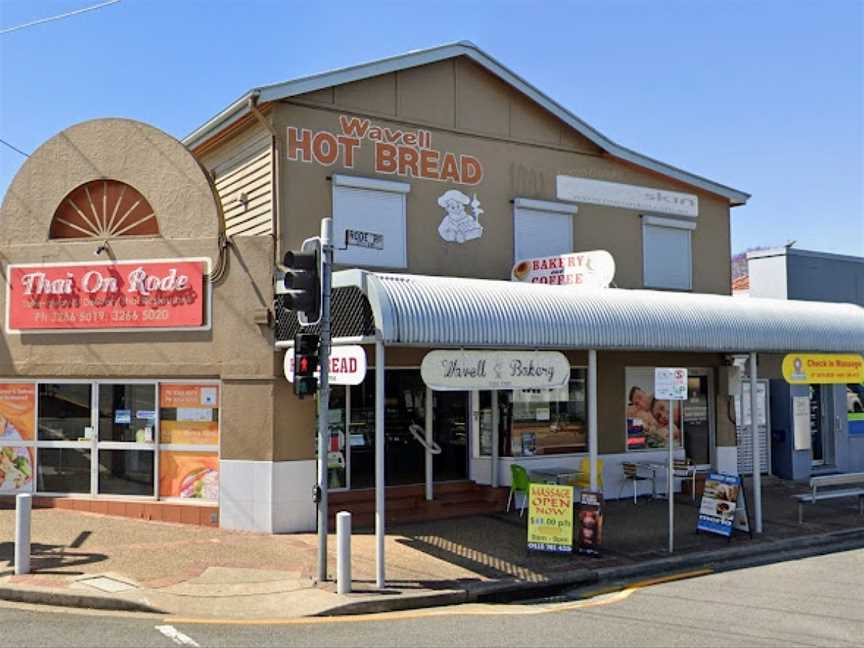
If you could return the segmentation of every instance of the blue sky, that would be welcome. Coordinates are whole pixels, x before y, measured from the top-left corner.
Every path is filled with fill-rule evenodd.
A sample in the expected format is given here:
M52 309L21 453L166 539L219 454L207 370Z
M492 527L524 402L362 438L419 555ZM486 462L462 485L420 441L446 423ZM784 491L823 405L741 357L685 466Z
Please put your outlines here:
M864 256L864 1L792 2L605 1L541 2L297 2L253 0L125 0L103 9L0 35L0 137L28 152L70 124L95 117L122 116L147 121L180 138L251 87L451 41L470 39L612 139L642 153L753 194L750 204L733 211L733 251L797 240L797 247ZM0 0L0 29L96 4L101 0ZM0 145L0 196L4 193L24 158Z

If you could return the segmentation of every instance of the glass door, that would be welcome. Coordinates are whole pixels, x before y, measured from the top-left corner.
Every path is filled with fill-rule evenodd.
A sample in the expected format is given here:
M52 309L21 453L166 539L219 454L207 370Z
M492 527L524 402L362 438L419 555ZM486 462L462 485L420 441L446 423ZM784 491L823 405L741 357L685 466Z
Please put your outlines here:
M155 496L156 452L157 403L156 396L156 383L98 383L98 434L96 470L96 493L110 495Z
M823 431L825 423L825 417L822 404L822 390L820 385L809 385L810 397L810 424L812 456L812 465L817 466L824 465L825 461L823 449Z
M90 494L92 490L92 463L95 439L93 417L93 385L89 383L40 383L38 387L37 404L37 491L46 494Z
M441 448L441 454L436 456L433 465L434 481L444 481L463 480L468 478L468 454L470 391L435 391L433 395L433 439Z

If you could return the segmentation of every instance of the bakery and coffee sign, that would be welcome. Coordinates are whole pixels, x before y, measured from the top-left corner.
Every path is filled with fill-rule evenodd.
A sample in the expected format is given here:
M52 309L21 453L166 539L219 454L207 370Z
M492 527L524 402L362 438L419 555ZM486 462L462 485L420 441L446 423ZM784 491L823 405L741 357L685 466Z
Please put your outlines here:
M421 375L425 384L433 390L448 391L503 389L557 389L567 385L570 375L570 365L565 355L559 352L535 351L489 351L437 350L426 354L421 365Z
M641 186L563 175L558 175L557 180L557 196L559 200L624 208L642 211L692 217L698 217L698 199L696 195Z
M141 329L181 329L206 327L207 287L205 279L209 263L207 259L134 261L56 264L12 264L7 267L6 328L8 332L98 331Z
M376 173L409 177L473 186L482 182L484 171L481 163L475 156L441 150L433 147L432 133L424 129L389 128L364 118L339 115L340 132L335 133L325 130L314 131L310 129L287 126L287 156L289 160L307 162L329 167L336 164L349 169L354 167L356 154L365 143L371 145L373 152L373 165Z
M511 271L511 281L588 288L607 288L614 277L615 263L611 254L604 250L593 251L518 260Z

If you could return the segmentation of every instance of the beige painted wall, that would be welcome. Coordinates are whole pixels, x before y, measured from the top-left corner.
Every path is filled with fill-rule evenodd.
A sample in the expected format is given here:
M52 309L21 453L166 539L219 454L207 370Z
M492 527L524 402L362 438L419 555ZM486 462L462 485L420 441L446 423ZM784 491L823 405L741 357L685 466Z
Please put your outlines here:
M573 130L486 71L465 59L456 59L303 95L277 105L269 116L284 144L287 125L339 133L339 114L367 117L389 128L429 128L434 148L476 156L484 166L484 179L477 187L373 173L372 142L365 141L357 151L353 168L340 167L340 160L330 167L284 159L279 162L284 246L297 247L304 238L317 234L320 219L331 214L331 187L328 177L336 173L410 182L411 190L407 197L407 236L408 268L399 271L424 274L509 279L513 258L513 198L521 197L556 201L556 175L565 174L697 194L700 202L698 226L693 235L693 291L727 294L731 293L729 201L610 157ZM617 263L616 284L624 288L642 288L642 237L640 211L581 204L573 226L573 250L608 249ZM485 211L480 221L486 228L482 238L459 245L441 240L436 230L444 213L436 199L450 187L478 197Z
M285 382L281 375L281 355L274 351L273 330L254 321L255 314L271 307L274 241L269 236L234 239L228 254L228 265L224 280L213 288L212 331L4 334L0 343L0 378L221 378L224 382L223 400L222 457L229 459L271 458L274 450L274 383ZM150 126L127 120L108 119L86 122L67 129L44 144L24 164L10 186L0 213L0 312L5 312L6 266L11 263L59 263L108 260L93 255L99 239L50 241L47 237L53 212L68 192L87 181L104 177L125 181L140 191L154 208L162 235L111 240L112 258L119 260L207 257L216 265L221 214L209 180L198 164L179 142Z

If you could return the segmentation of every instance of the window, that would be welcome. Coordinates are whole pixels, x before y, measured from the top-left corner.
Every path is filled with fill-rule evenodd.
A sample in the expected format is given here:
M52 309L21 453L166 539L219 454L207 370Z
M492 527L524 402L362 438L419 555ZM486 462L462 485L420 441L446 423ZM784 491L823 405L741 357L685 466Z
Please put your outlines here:
M65 196L55 211L50 228L49 239L70 239L91 238L104 239L127 236L159 236L159 226L153 209L145 198L133 187L118 180L102 179L88 182L78 187Z
M696 227L695 221L691 221L651 216L643 216L643 262L644 282L645 288L658 288L688 290L692 289L692 254L691 233Z
M552 390L514 390L510 392L499 392L499 405L503 405L502 412L502 439L501 456L526 456L564 454L586 452L588 448L587 433L587 404L586 400L587 370L583 368L573 368L568 386Z
M406 183L339 175L334 175L332 179L333 185L333 217L334 243L336 247L335 260L337 264L388 268L407 268L406 221L406 195L410 190L410 185Z
M538 257L551 256L573 252L573 230L572 219L577 210L576 205L518 198L514 202L514 261Z

